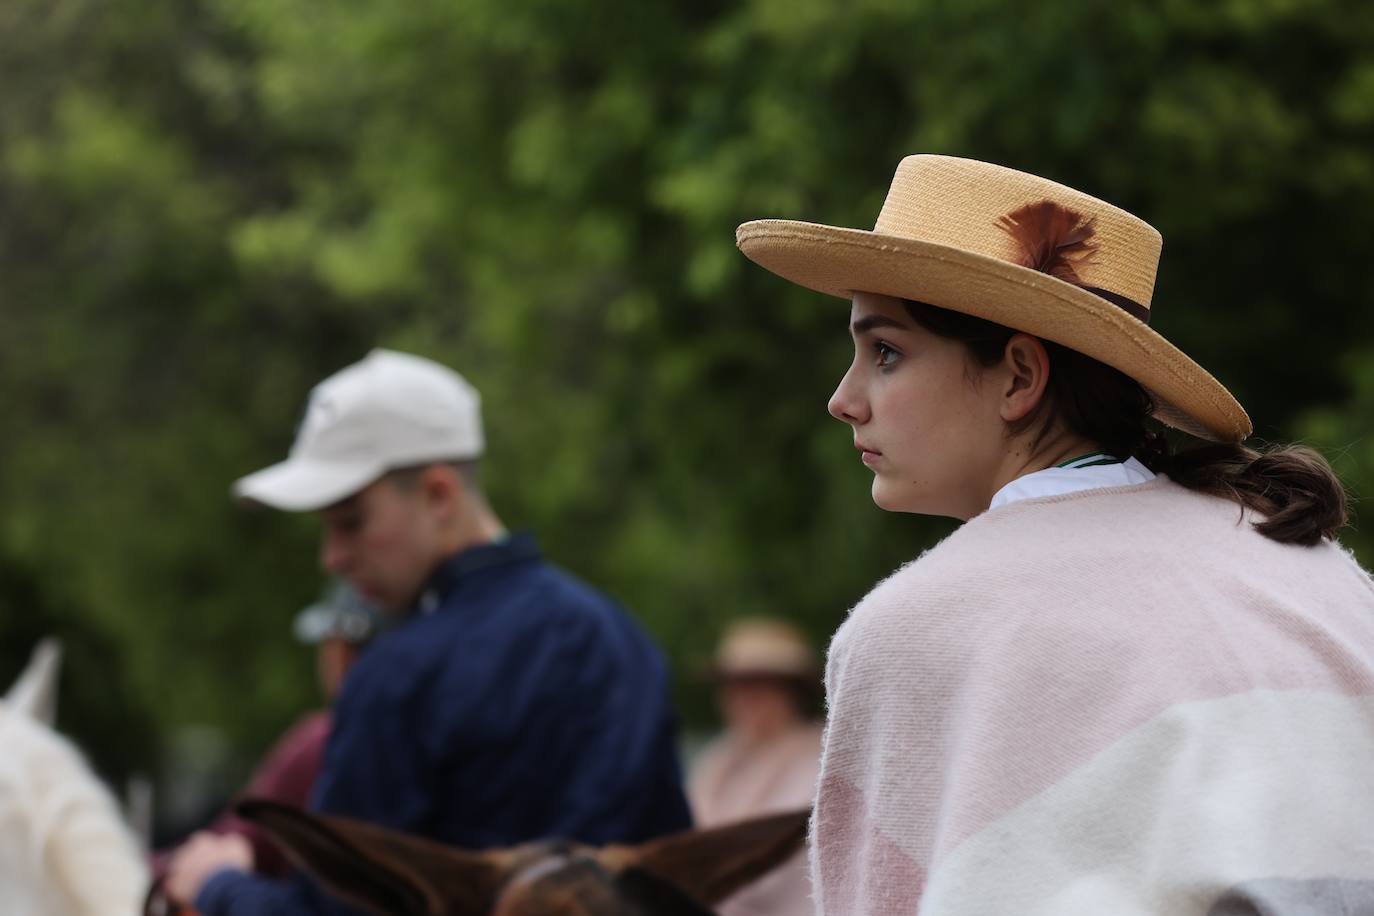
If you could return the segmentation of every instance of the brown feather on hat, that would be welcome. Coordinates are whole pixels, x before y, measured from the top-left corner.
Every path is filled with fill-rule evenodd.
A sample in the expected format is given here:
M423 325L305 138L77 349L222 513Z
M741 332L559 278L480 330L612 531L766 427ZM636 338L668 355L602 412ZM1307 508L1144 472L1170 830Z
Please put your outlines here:
M1094 221L1048 199L1025 206L998 219L998 225L1014 238L1022 248L1021 265L1077 285L1082 285L1074 266L1089 261L1098 246L1092 241Z

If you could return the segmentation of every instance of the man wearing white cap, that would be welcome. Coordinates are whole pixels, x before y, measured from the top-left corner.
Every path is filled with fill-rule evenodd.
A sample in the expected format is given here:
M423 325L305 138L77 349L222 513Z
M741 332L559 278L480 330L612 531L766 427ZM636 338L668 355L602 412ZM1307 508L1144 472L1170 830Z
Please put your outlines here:
M645 634L611 600L543 560L529 535L509 536L477 485L477 461L484 449L478 392L452 370L412 355L378 349L315 387L288 460L239 480L234 489L239 498L291 511L318 511L323 523L322 564L397 620L353 667L335 708L335 723L311 807L320 811L369 821L461 847L480 848L556 836L591 842L635 841L688 826L690 819L681 786L664 660ZM168 880L169 891L207 916L273 912L344 913L305 881L277 885L242 872L243 852L207 836L189 846Z

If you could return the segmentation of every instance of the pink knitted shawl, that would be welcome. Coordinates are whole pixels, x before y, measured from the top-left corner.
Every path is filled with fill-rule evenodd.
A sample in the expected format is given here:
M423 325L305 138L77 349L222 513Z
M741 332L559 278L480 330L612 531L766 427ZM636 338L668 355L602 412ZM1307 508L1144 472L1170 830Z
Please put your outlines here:
M812 841L816 903L822 916L1094 914L1193 914L1347 912L1325 902L1374 906L1374 583L1342 547L1281 545L1258 535L1232 502L1194 494L1163 478L1146 484L1028 500L982 514L880 584L854 609L833 640L827 667L829 715Z

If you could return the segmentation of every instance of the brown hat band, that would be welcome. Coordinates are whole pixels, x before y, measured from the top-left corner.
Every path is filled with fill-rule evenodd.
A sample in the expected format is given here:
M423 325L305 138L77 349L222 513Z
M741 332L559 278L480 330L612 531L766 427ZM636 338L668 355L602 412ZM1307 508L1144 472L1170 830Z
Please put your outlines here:
M1082 286L1081 288L1119 307L1134 317L1148 325L1150 321L1150 309L1125 296L1097 287Z

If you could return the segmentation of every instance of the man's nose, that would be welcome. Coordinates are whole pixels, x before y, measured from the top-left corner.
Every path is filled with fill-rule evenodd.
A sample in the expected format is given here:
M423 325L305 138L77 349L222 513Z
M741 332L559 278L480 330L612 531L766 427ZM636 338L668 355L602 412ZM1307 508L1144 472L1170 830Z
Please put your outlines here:
M320 563L323 570L332 575L341 575L347 571L349 551L341 538L333 534L326 532L322 539L320 557Z

